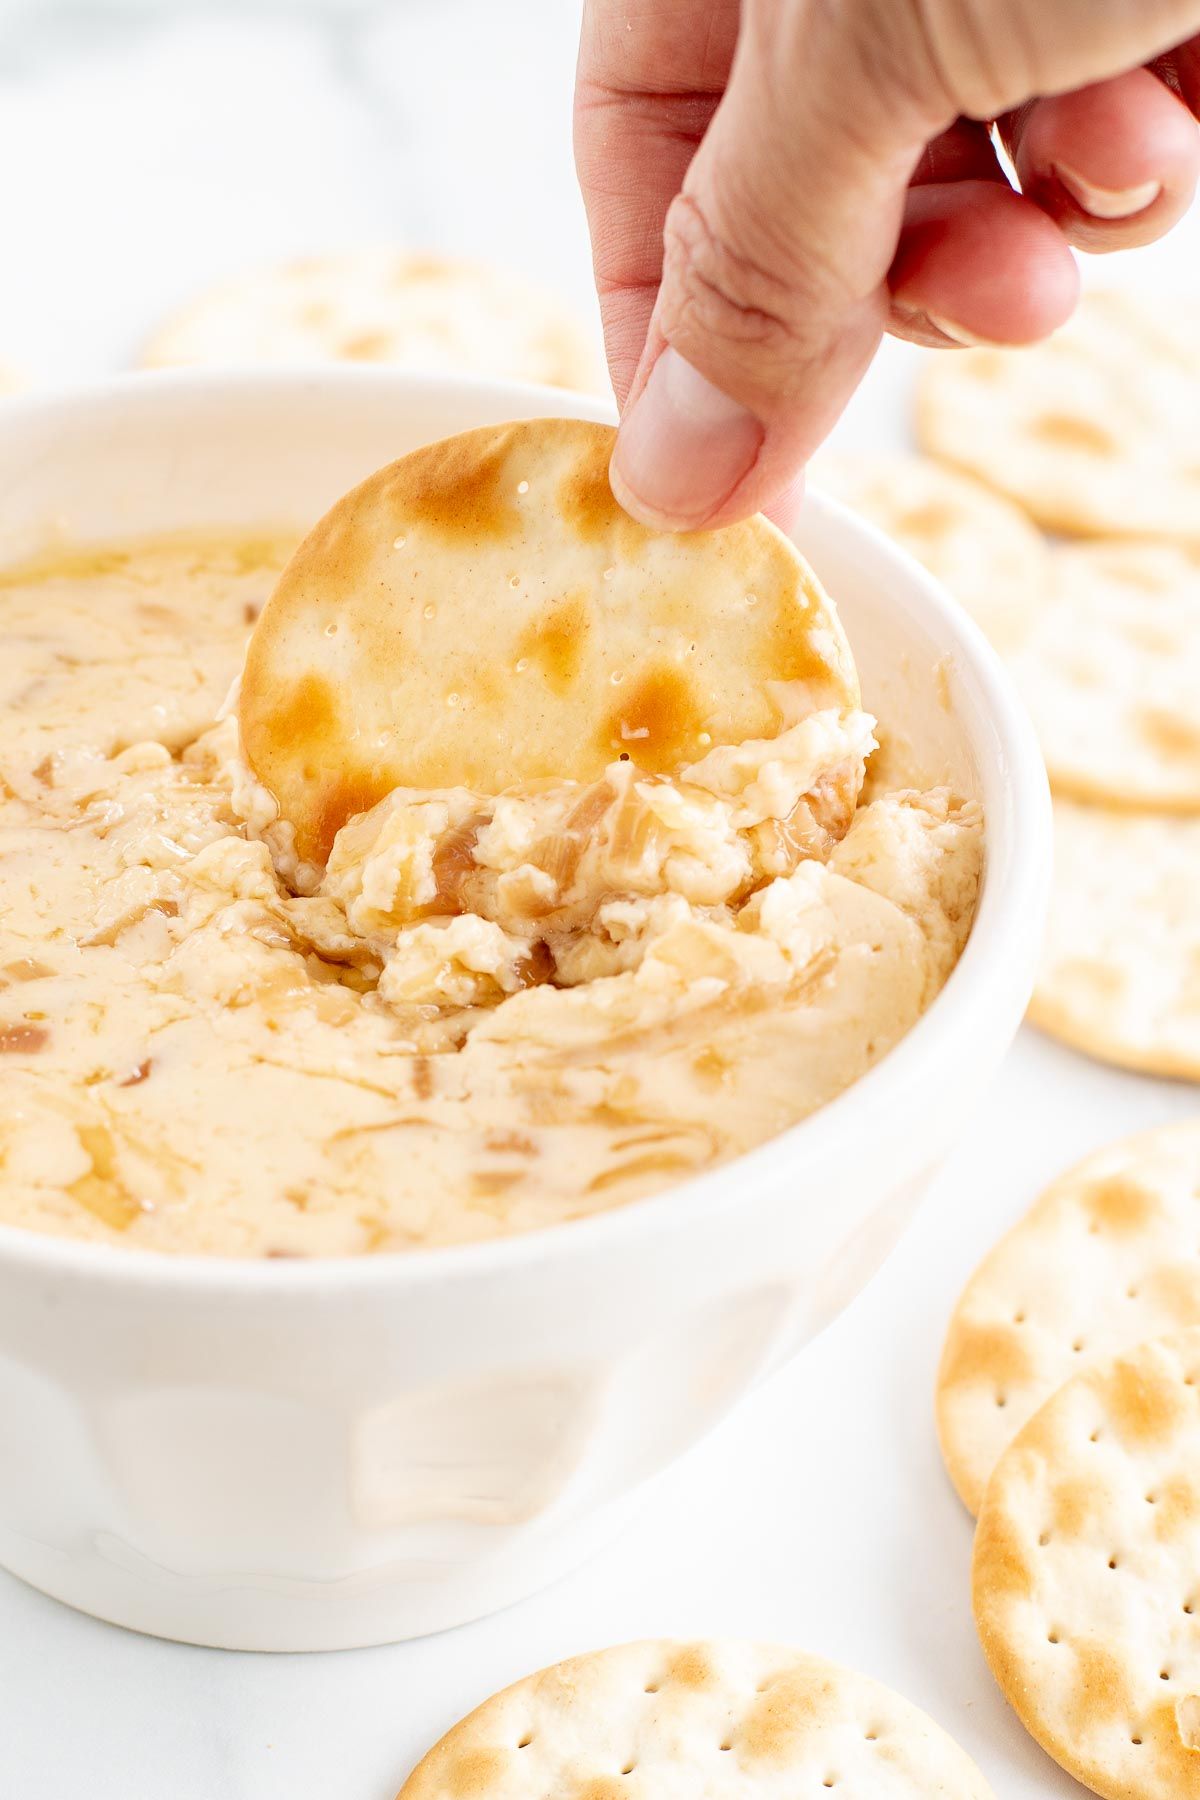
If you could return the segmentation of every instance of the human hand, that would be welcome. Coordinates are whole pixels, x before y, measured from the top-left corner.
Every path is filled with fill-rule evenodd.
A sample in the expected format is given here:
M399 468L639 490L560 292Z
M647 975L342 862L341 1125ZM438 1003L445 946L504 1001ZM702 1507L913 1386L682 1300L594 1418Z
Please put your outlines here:
M786 523L800 497L804 464L837 418L886 330L925 344L1024 343L1045 336L1071 314L1079 281L1069 244L1097 252L1149 242L1187 210L1200 166L1200 0L740 0L586 0L576 100L576 156L590 227L610 368L623 416L611 473L617 498L645 522L679 529L718 525L764 508ZM1023 189L1009 186L987 128L994 119Z

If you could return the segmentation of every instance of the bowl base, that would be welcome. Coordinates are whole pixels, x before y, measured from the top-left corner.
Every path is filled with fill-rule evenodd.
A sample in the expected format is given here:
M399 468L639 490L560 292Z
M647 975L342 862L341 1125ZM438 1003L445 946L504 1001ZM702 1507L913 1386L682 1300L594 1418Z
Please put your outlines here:
M0 1566L52 1599L105 1622L154 1637L222 1650L293 1653L365 1648L419 1638L483 1618L531 1596L565 1576L608 1545L640 1507L644 1488L553 1532L531 1531L527 1544L510 1544L500 1556L480 1559L448 1573L392 1565L325 1582L241 1573L190 1575L159 1568L112 1545L96 1542L73 1556L0 1530Z

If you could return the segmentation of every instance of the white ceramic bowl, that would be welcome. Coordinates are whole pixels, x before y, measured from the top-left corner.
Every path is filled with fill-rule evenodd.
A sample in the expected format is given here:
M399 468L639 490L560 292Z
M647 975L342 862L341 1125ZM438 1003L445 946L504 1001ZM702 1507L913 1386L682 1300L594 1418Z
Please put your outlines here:
M812 497L797 537L840 605L862 672L866 702L987 806L987 878L972 936L948 986L910 1035L864 1079L818 1114L733 1164L615 1213L494 1244L378 1258L266 1263L159 1257L0 1230L0 1563L82 1610L148 1632L215 1646L289 1650L360 1645L432 1632L501 1607L560 1574L616 1528L643 1483L712 1426L748 1388L814 1335L853 1296L884 1257L1012 1038L1029 994L1049 883L1049 806L1041 760L1020 707L980 633L920 569L843 510ZM87 539L168 528L307 523L362 475L422 441L475 424L554 411L608 417L600 404L545 390L361 370L306 373L165 373L68 393L6 400L0 408L0 561L12 561L60 533Z

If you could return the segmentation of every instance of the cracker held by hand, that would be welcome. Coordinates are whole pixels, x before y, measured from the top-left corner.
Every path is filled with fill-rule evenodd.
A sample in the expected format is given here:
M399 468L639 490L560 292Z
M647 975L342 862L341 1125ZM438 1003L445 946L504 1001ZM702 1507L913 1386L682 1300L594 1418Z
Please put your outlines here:
M758 1800L825 1800L829 1790L873 1800L990 1800L991 1790L974 1764L926 1715L877 1682L796 1651L736 1642L687 1643L648 1641L581 1656L524 1679L486 1702L447 1734L426 1756L399 1792L398 1800L549 1800Z
M1149 1343L1077 1374L1034 1416L1000 1460L988 1486L979 1520L973 1568L974 1610L980 1638L993 1672L1023 1725L1059 1764L1106 1800L1196 1800L1200 1784L1200 1328Z
M1200 1122L1190 1122L1129 1137L1100 1150L1059 1178L979 1265L959 1300L948 1328L938 1379L937 1426L946 1467L964 1503L977 1514L992 1469L1019 1429L1081 1365L1185 1327L1200 1326L1200 1237L1197 1196L1200 1191Z
M1200 542L1200 304L1161 296L1099 291L1086 294L1073 320L1043 344L1017 349L983 347L927 359L918 395L917 428L921 448L965 468L1021 505L1040 523L1055 530L1101 537L1157 537Z
M537 420L481 429L423 447L375 474L338 502L302 543L280 578L251 638L241 690L240 722L246 758L293 828L299 858L322 864L340 826L396 789L465 787L487 795L546 778L594 781L613 761L630 761L646 774L675 774L719 747L773 738L815 710L853 711L860 697L853 662L834 609L792 544L762 517L712 533L676 536L645 530L619 509L608 483L611 429L572 420ZM843 784L825 795L823 824L840 837L853 811L857 791Z

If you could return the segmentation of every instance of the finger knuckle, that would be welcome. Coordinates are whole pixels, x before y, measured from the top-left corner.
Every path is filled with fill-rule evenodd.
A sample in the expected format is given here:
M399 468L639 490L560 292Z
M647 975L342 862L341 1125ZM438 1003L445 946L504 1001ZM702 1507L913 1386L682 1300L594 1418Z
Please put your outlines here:
M712 208L686 193L672 202L664 230L664 283L660 317L664 333L670 341L691 333L739 352L752 350L773 360L790 355L795 346L801 302L794 282L783 279L742 247L737 237L717 227Z

